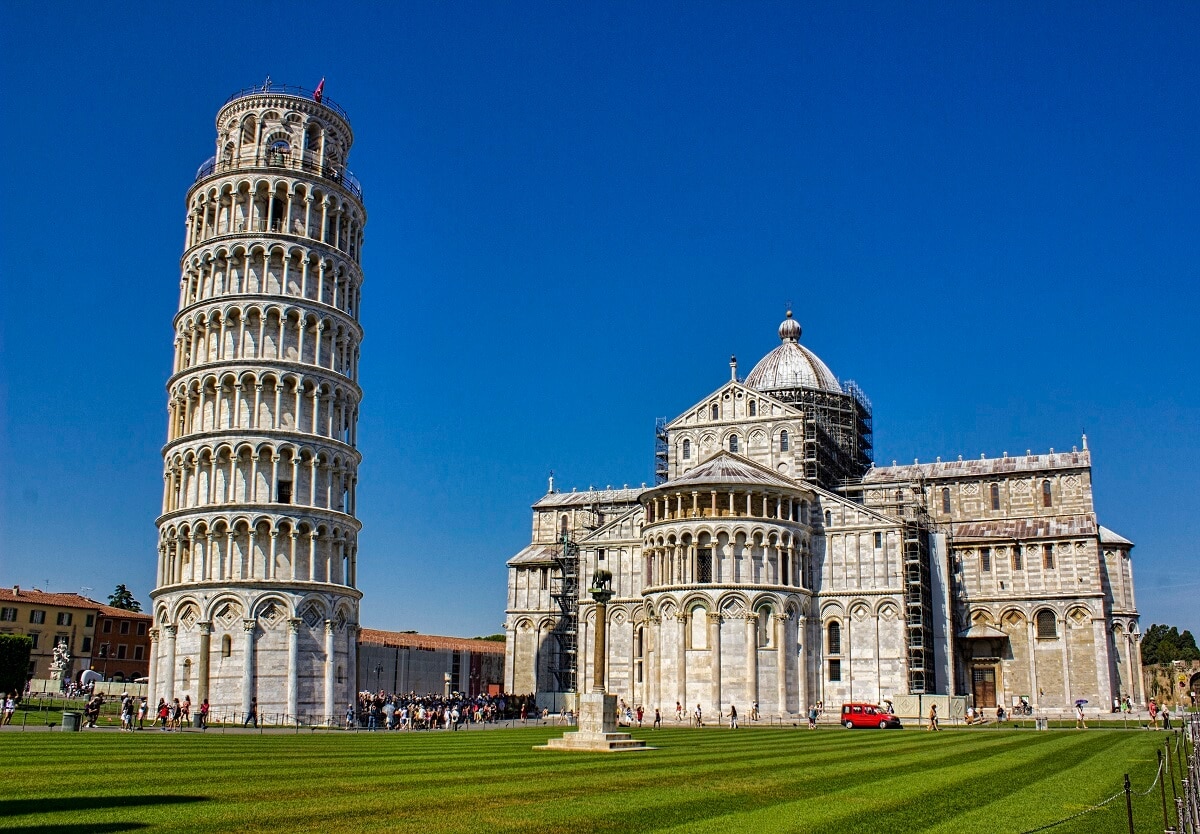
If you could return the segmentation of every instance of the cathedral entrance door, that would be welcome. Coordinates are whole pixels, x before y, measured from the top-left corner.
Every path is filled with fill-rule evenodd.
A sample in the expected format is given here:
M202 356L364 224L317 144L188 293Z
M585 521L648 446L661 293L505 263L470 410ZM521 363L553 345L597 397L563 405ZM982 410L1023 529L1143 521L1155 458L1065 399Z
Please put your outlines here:
M976 667L972 669L974 704L976 708L996 707L996 690L995 671L994 667L981 668Z

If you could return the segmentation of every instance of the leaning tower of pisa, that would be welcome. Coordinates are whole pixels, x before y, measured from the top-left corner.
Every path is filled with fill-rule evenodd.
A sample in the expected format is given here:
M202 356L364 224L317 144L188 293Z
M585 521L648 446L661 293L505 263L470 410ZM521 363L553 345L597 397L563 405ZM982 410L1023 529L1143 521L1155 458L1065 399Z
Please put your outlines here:
M194 709L208 697L213 715L238 720L255 704L263 720L327 722L354 696L359 593L356 587L358 521L354 513L358 464L356 429L361 392L357 371L362 330L358 320L362 275L360 263L365 213L359 181L345 168L353 136L345 111L316 91L270 84L234 93L216 115L216 155L201 167L189 191L172 375L168 384L168 424L156 589L151 594L154 618L149 674L151 703L190 696Z

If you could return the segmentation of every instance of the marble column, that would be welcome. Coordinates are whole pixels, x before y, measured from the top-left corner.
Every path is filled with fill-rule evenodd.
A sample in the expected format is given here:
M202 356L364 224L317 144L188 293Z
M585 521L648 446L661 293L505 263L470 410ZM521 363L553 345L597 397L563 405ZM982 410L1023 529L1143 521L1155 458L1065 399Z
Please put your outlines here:
M712 710L719 724L722 707L721 654L721 625L722 615L718 612L708 614L709 644L712 671L711 690Z
M299 634L302 620L298 618L289 618L287 622L288 634L288 660L287 703L286 710L288 718L294 720L298 717L298 674Z
M676 616L678 634L677 645L677 700L683 705L685 714L688 710L686 683L686 659L689 623L687 612L679 612Z
M157 691L158 659L160 648L160 639L161 633L158 628L151 628L149 632L150 644L147 698L148 710L153 712L157 705ZM156 719L157 714L153 713Z
M178 627L174 625L168 625L164 627L166 633L167 645L166 673L164 683L164 696L169 703L174 697L174 691L176 656L176 645Z
M785 613L774 615L774 620L777 663L778 708L781 715L789 714L787 681L788 669L788 662L791 651L787 637L789 615ZM804 705L805 686L801 682L800 687L801 693L799 710L803 711ZM803 680L803 663L799 663L798 676Z
M242 657L243 664L242 687L242 707L243 717L250 712L251 707L254 696L254 684L255 646L257 623L257 619L243 619L244 643Z
M199 631L198 685L197 690L197 698L201 703L209 698L210 660L212 624L209 620L197 623Z
M809 666L807 654L808 631L809 627L807 617L800 615L797 619L797 639L796 643L797 651L798 711L804 713L809 705L808 682L809 674L808 670ZM786 677L781 685L786 690ZM790 650L790 645L784 650Z
M758 701L758 628L759 620L757 615L749 611L745 616L745 627L747 670L746 702L745 706L746 714L749 715L754 703Z
M335 646L336 622L332 620L325 620L325 660L324 713L326 721L332 722L335 710L336 655Z

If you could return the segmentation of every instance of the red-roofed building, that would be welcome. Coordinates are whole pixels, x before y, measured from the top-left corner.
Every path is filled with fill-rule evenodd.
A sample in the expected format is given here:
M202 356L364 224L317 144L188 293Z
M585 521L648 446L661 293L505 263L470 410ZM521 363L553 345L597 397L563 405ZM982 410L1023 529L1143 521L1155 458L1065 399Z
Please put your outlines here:
M500 692L503 679L505 646L503 642L379 630L363 628L359 631L358 660L358 687L363 690L426 694L443 694L447 691L464 693L469 696Z
M14 586L0 588L0 633L28 634L34 641L28 673L29 678L50 679L54 647L61 642L66 644L71 660L66 670L66 677L77 680L80 672L92 668L111 679L129 680L146 675L148 668L148 639L146 635L151 619L148 615L117 609L76 593L51 593ZM107 639L113 656L105 673L106 659L99 656L98 649L110 635L121 639ZM123 657L116 658L122 643L126 646ZM136 648L140 639L142 647L139 653Z

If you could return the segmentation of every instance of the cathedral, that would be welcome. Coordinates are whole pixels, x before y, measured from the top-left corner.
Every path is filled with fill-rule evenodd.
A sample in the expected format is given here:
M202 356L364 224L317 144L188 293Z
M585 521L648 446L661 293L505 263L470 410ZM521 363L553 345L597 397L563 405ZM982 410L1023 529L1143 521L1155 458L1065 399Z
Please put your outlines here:
M533 504L532 542L508 561L505 690L536 694L543 707L568 708L593 678L595 607L587 590L597 570L611 571L614 596L607 606L605 690L631 703L672 712L677 702L710 715L757 704L763 716L795 717L816 703L879 702L915 695L959 695L979 709L1027 702L1035 708L1066 709L1082 698L1104 709L1120 696L1144 703L1129 541L1096 522L1088 445L1069 451L876 467L872 461L872 408L865 394L852 382L841 382L801 340L801 327L789 311L778 332L780 341L742 380L732 359L729 380L673 420L658 424L655 486L578 492L549 492Z

